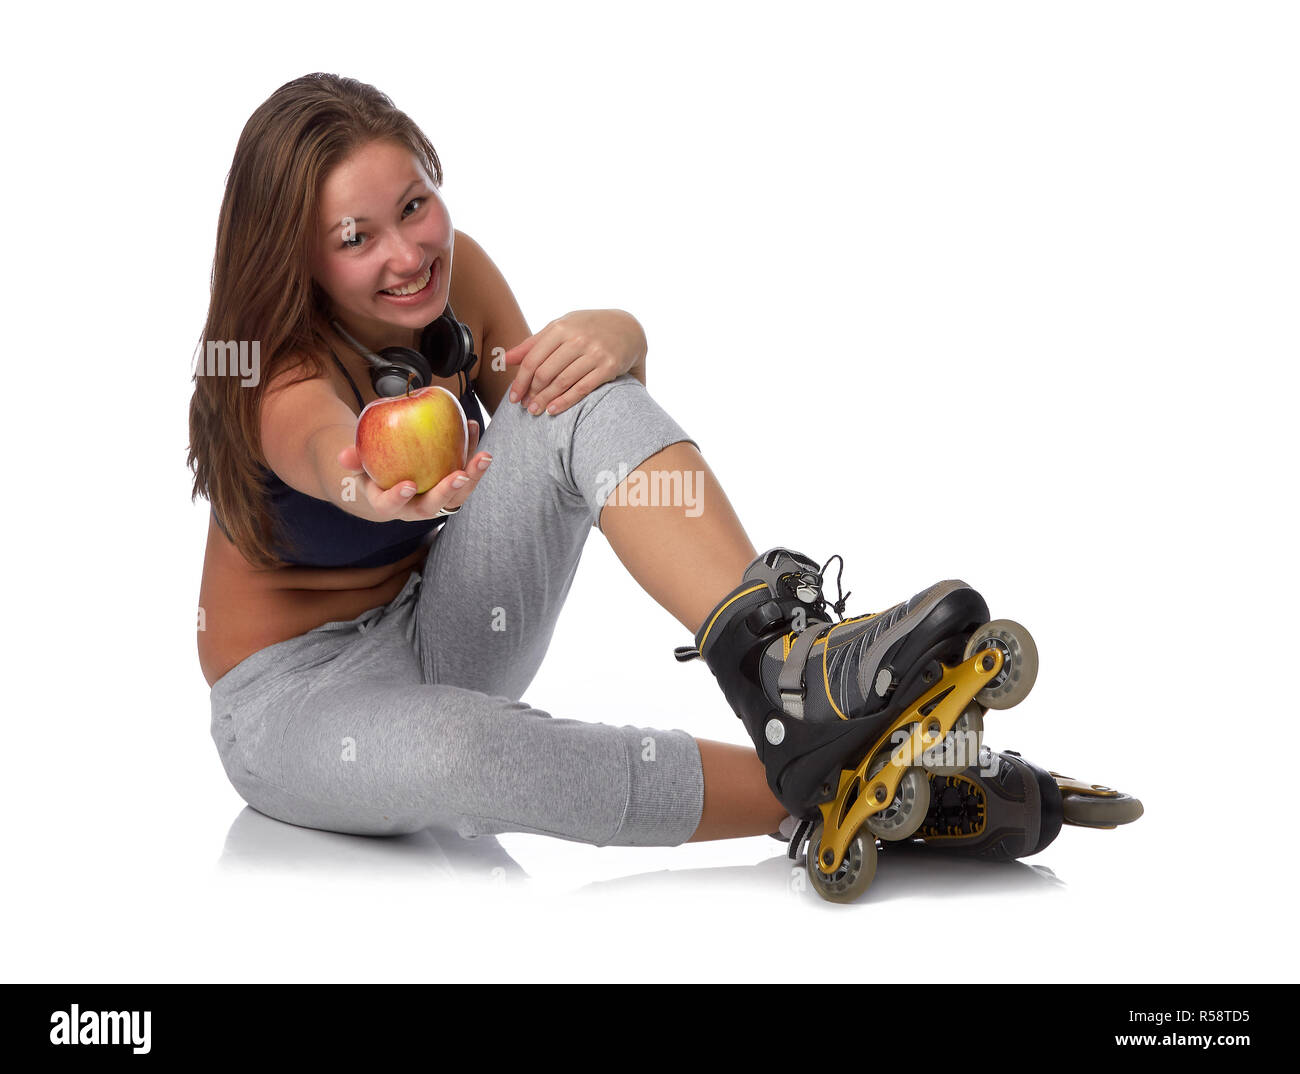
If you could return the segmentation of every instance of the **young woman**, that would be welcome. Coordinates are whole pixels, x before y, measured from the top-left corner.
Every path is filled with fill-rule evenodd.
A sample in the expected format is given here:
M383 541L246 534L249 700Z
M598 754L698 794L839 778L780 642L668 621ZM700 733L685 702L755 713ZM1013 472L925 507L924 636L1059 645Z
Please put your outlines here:
M599 528L638 583L691 632L738 712L743 705L723 665L748 663L729 623L758 596L806 609L824 632L828 621L815 564L783 549L759 558L697 445L645 390L646 339L634 317L620 310L575 310L532 334L509 287L483 248L453 225L441 196L441 162L422 132L380 92L352 79L315 73L282 86L250 118L237 145L220 214L203 354L242 341L261 359L257 376L223 374L201 359L189 416L194 489L213 506L200 595L199 659L211 692L213 738L231 783L255 810L292 824L358 834L397 834L448 821L466 836L519 830L603 845L660 845L776 832L788 816L754 750L665 730L620 725L616 700L605 724L558 719L520 700L543 658L591 528ZM470 422L468 465L421 494L409 479L383 489L367 476L353 447L358 414L376 395L377 353L391 346L434 351L431 380L458 396ZM885 614L843 622L848 632L799 659L839 663L823 694L863 710L853 684L952 593L934 588ZM700 512L611 494L610 474L693 474ZM767 627L764 671L776 676L806 621Z

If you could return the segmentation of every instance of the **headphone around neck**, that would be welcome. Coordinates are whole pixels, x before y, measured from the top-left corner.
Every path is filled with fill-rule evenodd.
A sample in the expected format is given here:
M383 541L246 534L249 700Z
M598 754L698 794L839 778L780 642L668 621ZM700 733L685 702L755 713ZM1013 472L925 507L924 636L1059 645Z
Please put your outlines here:
M334 319L330 324L368 363L371 382L376 394L383 397L401 396L410 391L429 386L434 378L449 378L469 371L477 360L472 334L469 328L457 319L448 303L439 318L425 327L421 334L418 351L408 347L392 346L384 348L376 355L353 338Z

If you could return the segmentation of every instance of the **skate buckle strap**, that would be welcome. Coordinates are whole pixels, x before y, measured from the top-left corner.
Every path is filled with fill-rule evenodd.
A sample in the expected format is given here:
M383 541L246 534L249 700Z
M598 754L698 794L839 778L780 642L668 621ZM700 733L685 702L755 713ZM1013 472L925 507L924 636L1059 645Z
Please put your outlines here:
M822 636L833 628L834 624L825 623L810 625L800 634L792 645L779 674L778 683L784 711L790 716L802 720L804 716L804 700L806 693L804 670L811 649Z
M746 615L745 624L752 634L757 636L765 633L777 625L788 621L792 608L799 606L799 602L795 601L780 602L775 600L768 600Z

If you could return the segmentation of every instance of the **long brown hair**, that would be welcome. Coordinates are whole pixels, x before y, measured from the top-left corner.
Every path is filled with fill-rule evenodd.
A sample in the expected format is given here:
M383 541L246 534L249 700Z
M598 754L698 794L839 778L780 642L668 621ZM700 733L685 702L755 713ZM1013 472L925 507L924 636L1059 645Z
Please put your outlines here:
M257 568L284 565L274 552L279 542L266 501L259 418L265 388L279 373L303 367L302 380L323 375L329 299L311 277L309 265L322 185L331 170L365 144L386 139L409 148L439 187L444 179L436 151L418 127L379 90L355 79L315 72L280 86L247 120L236 147L219 214L209 308L200 343L189 415L189 465L194 471L192 502L201 495L208 499L234 546ZM258 341L260 364L257 383L245 386L236 375L204 375L205 349L211 341Z

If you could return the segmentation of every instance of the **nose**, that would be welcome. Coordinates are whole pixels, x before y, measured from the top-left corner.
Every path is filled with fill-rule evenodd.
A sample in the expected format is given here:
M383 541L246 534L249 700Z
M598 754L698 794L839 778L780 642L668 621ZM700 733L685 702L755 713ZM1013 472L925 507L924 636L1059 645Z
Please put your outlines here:
M404 278L412 275L422 267L423 253L419 244L399 234L391 239L389 261L391 270L394 275Z

